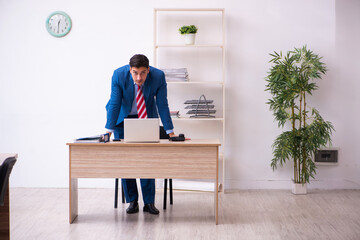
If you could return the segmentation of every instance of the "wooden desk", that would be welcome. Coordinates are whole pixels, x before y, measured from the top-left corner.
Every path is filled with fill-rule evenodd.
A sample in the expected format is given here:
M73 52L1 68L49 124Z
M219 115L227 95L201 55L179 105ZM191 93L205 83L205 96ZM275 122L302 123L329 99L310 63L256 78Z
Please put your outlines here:
M218 225L218 158L220 142L213 139L211 140L191 140L183 142L171 142L167 140L160 140L160 143L128 143L120 142L98 143L67 143L69 147L69 222L72 223L78 215L78 178L164 178L187 179L211 179L215 180L214 185L215 221Z
M8 182L7 189L5 195L4 206L0 206L0 239L10 239L10 208L9 189L9 184ZM0 165L2 165L5 160L9 157L13 157L17 158L19 156L16 154L0 154Z

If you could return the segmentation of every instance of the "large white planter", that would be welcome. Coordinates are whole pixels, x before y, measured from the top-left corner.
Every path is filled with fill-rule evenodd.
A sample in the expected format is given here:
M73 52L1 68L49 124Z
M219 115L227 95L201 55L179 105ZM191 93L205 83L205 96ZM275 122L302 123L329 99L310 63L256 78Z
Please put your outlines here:
M195 41L195 35L197 34L193 33L190 33L192 34L185 34L185 44L188 45L194 45Z
M307 184L295 183L293 181L292 185L293 183L292 188L292 193L296 195L308 194L307 193Z

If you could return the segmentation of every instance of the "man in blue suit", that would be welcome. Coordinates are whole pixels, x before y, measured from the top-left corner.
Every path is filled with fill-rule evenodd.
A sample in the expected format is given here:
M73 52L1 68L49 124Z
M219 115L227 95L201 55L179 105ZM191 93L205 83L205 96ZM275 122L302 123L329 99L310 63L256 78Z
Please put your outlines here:
M170 115L167 98L167 87L164 72L149 65L149 61L147 57L138 53L131 58L129 64L119 68L114 71L112 79L111 92L111 96L109 101L106 106L107 114L107 122L105 127L110 133L114 132L114 139L124 139L124 126L123 122L125 118L138 118L137 105L135 97L139 87L142 90L145 102L146 110L148 118L156 118L160 117L167 134L171 137L175 135L173 129L173 124ZM144 205L143 211L153 214L159 214L159 210L154 206L155 198L155 179L140 179L143 197ZM139 211L138 200L138 195L136 179L122 179L122 183L125 195L126 201L130 203L129 207L126 210L128 214L136 213Z

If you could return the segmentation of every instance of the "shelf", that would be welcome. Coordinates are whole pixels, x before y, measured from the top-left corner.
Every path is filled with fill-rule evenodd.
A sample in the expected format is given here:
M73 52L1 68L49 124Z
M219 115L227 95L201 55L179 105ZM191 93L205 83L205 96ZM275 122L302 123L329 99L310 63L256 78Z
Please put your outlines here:
M224 8L203 8L199 9L195 8L154 8L155 12L158 11L180 11L178 12L183 11L195 11L204 12L213 11L217 12L218 11L223 12L224 10Z
M175 117L171 119L174 121L222 121L225 119L223 118L197 118L183 117L177 118Z
M213 81L214 82L206 81L167 81L167 84L207 84L205 85L211 84L218 85L222 85L225 83L221 82L217 82Z
M213 118L190 118L190 114L181 114L180 118L175 117L171 120L186 132L191 132L190 129L201 135L201 131L206 131L209 136L216 136L221 138L221 146L219 154L219 189L224 190L225 176L225 117L225 81L226 83L225 71L226 67L225 58L226 53L225 48L225 8L154 8L154 40L153 44L154 56L154 67L161 68L159 65L178 66L188 66L193 72L189 76L198 76L189 81L168 81L168 87L172 93L181 99L181 95L189 94L186 90L211 90L222 104L222 111L217 114L221 116ZM204 34L199 36L199 41L193 45L186 45L180 41L179 36L175 35L175 28L180 21L186 23L187 18L196 20L194 23L203 26ZM212 64L216 63L216 67L221 67L222 76L220 77L220 72L214 71L219 76L212 74L210 78L206 78L206 72L202 68L207 68L207 62L198 62L195 57L191 59L192 53L196 56L204 56ZM214 29L217 33L217 38L210 40ZM179 108L180 101L175 101L173 108ZM162 60L162 64L158 64L158 58ZM202 128L196 129L200 124ZM218 135L222 129L221 137ZM186 54L182 56L184 50ZM193 70L190 66L194 66ZM220 88L222 93L219 93Z
M223 50L223 45L215 45L217 44L213 45L209 44L210 45L192 45L176 44L171 45L173 44L169 45L155 45L155 48L222 48Z

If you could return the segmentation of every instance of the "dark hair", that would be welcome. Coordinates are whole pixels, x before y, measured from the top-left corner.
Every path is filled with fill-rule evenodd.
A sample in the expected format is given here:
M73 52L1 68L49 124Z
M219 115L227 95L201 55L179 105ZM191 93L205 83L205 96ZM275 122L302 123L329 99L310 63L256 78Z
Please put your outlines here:
M134 67L138 68L143 67L149 68L149 62L148 58L144 55L140 54L138 54L134 55L130 60L129 63L130 67Z

